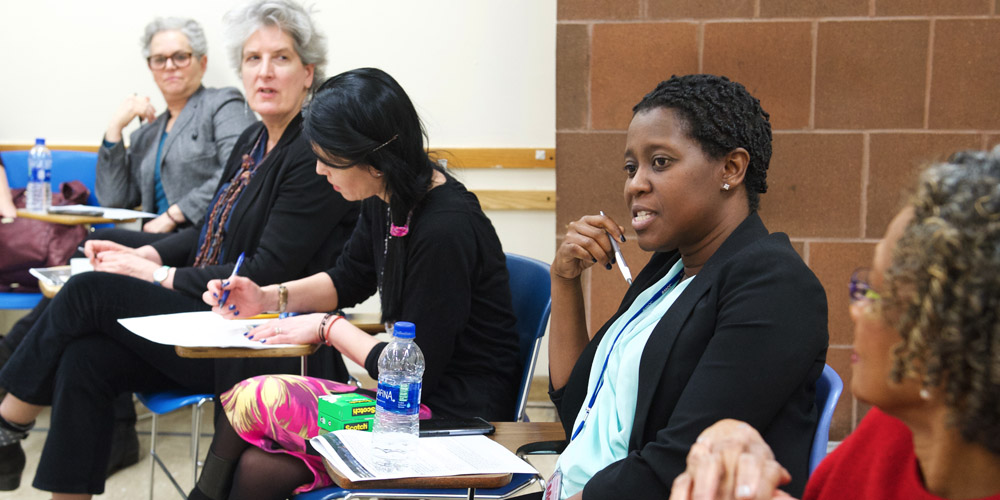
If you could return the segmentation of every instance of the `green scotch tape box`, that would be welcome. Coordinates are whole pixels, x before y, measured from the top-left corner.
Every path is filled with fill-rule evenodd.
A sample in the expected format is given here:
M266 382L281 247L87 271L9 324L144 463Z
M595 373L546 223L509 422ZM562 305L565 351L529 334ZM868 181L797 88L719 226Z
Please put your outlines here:
M318 423L320 427L326 430L353 429L370 431L372 426L375 412L375 401L369 397L355 393L347 393L343 394L331 394L320 397L318 403Z

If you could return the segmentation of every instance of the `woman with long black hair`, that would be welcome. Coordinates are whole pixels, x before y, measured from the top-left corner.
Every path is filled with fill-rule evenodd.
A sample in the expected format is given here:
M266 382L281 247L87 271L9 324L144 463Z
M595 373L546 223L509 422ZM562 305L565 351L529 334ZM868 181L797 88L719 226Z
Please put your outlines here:
M337 75L323 84L307 111L304 128L318 159L316 170L347 200L363 200L361 217L345 251L333 269L300 280L262 287L245 278L211 281L203 299L225 317L244 317L268 310L295 311L329 311L351 306L380 291L383 322L412 321L417 327L416 341L426 358L421 401L437 416L477 416L492 420L512 420L520 365L505 259L499 239L475 197L427 156L422 125L407 94L391 76L378 69L362 68ZM306 440L317 434L316 397L336 388L329 381L295 376L264 376L244 381L222 396L226 419L221 418L203 474L190 498L285 498L295 489L303 491L330 484L319 457L306 454ZM326 343L366 368L373 379L378 377L377 359L386 345L333 313L321 312L272 321L248 333L255 340L271 343ZM219 296L229 290L226 306L219 307Z

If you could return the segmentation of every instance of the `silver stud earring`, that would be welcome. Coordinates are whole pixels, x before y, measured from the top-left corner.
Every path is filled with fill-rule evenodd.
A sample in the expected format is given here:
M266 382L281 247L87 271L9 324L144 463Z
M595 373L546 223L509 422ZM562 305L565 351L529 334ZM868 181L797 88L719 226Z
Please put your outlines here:
M922 389L918 392L922 400L928 401L931 399L931 395L930 391L926 388L920 388Z
M728 183L724 183L722 187L723 190L728 191L730 188L730 184Z

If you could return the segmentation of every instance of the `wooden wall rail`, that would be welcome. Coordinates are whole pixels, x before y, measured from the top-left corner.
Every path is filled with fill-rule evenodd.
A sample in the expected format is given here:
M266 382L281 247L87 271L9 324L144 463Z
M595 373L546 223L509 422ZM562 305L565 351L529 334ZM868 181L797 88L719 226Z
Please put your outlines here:
M430 150L433 158L447 160L447 167L468 169L489 168L555 168L555 148L443 148ZM532 210L555 211L555 192L550 190L480 190L473 190L485 210ZM54 144L47 146L51 149L74 150L96 152L99 147L86 145L62 145ZM30 144L0 144L0 151L30 149Z

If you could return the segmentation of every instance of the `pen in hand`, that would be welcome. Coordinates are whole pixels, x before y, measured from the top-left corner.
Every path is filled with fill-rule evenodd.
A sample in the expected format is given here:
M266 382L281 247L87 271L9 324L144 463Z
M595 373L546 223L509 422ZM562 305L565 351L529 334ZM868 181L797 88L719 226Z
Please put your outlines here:
M239 255L233 270L230 276L230 279L234 277L238 274L240 268L245 258L245 253L241 252L241 254ZM227 289L223 291L223 292L218 305L220 308L224 306L228 297L231 291ZM228 285L228 280L223 283L223 287Z
M612 246L619 269L624 278L630 286L632 283L631 272L626 263L618 243L611 235L612 234L605 232ZM600 216L605 216L604 212L600 210Z

